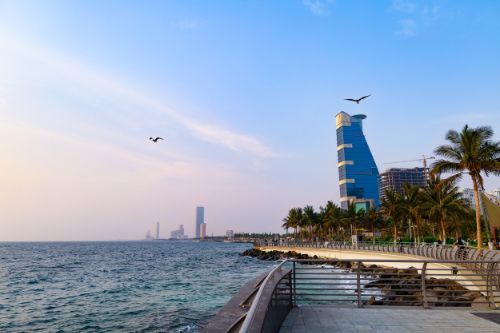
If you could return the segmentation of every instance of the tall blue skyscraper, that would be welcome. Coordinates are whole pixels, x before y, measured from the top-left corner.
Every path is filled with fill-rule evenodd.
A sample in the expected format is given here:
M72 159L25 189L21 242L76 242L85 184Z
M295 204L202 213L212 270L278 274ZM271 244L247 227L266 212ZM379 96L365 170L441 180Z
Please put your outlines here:
M201 224L204 223L204 207L196 207L196 238L200 238L200 232Z
M357 209L365 209L366 212L370 207L378 207L379 203L378 179L379 175L378 170L373 157L363 133L362 122L366 117L365 115L350 115L344 112L340 112L336 117L337 148L341 207L347 209L349 202L355 203Z

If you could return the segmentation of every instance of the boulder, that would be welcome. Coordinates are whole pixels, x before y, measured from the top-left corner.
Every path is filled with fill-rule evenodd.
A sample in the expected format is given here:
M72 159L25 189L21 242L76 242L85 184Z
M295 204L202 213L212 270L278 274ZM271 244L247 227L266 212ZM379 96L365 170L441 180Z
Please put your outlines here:
M405 277L410 278L416 277L420 275L419 274L417 268L413 267L409 267L408 269L402 269L398 271L398 276L405 278Z
M482 297L481 293L476 291L471 291L473 292L467 292L461 295L461 297L470 301L474 301L477 298Z
M489 309L489 304L487 300L484 296L481 295L480 297L476 298L472 301L471 305L473 308L484 309Z
M381 289L386 285L384 281L378 280L374 280L364 285L364 288L368 289L369 288L379 288Z

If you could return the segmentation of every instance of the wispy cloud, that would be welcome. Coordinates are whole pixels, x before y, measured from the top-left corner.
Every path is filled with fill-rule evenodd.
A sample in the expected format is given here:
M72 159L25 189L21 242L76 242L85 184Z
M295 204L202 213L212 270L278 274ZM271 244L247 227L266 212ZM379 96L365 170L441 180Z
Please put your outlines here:
M188 116L180 111L170 107L159 100L141 91L130 85L92 69L76 61L46 48L29 43L16 36L6 35L5 31L0 33L0 50L3 46L7 50L16 52L24 57L27 57L42 63L89 91L94 91L107 98L112 96L121 103L128 103L140 106L144 109L168 117L190 131L192 135L210 143L221 145L234 151L249 154L253 157L265 158L279 156L274 150L260 140L250 135L232 130L217 124L201 121Z
M90 152L96 164L101 159L112 157L112 161L119 164L121 168L113 169L112 164L105 169L100 169L101 172L105 172L104 177L111 177L126 181L128 175L135 179L139 178L148 181L155 181L165 178L170 178L190 180L200 180L208 174L221 179L236 178L240 176L237 172L223 165L212 163L208 165L201 160L177 156L173 159L166 159L162 156L154 156L143 151L129 149L95 139L81 136L75 134L69 135L20 122L10 122L0 117L0 131L2 135L21 138L26 141L32 141L37 148L42 151L48 147L42 145L48 142L52 144L49 149L52 151L68 149L75 150L84 154ZM99 176L95 174L90 174L91 179ZM57 154L53 154L51 159L57 159ZM78 164L72 160L67 162ZM129 141L127 146L133 146ZM84 177L81 173L79 178ZM126 164L128 168L122 167ZM63 177L62 173L58 177ZM126 141L126 138L120 138ZM110 159L105 162L109 163Z
M417 6L414 2L403 0L393 0L391 5L391 9L395 11L406 13L412 13L416 11Z
M404 20L400 20L399 25L400 23L400 29L395 33L399 35L400 35L404 37L412 37L416 35L417 31L417 25L415 21L411 19L402 19Z
M438 19L442 16L442 12L439 6L435 5L431 5L427 6L424 6L422 9L420 14L421 18L422 24L429 26L433 24L438 21Z
M326 16L330 15L330 5L333 1L323 0L303 0L303 4L314 14L318 16Z
M419 30L422 30L422 28L429 27L435 24L442 15L442 9L435 3L422 5L422 3L404 0L393 0L390 7L390 10L404 17L398 20L398 24L399 28L395 31L395 34L407 38L416 36Z
M185 19L181 20L173 21L172 24L175 27L182 30L195 30L199 28L203 25L203 22L198 20L192 19Z

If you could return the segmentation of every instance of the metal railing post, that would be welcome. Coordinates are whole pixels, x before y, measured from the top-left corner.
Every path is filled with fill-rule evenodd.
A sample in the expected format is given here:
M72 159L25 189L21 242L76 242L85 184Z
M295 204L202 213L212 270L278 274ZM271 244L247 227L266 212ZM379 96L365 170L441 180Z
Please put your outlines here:
M358 261L357 268L357 278L356 282L357 286L357 302L358 308L360 308L362 307L361 296L361 290L360 275L361 261Z
M294 260L293 262L292 272L293 276L293 292L292 290L293 296L293 305L295 306L297 305L296 294L296 263Z
M427 309L429 307L428 304L426 288L426 276L427 262L423 263L421 274L421 290L423 303L423 307Z
M496 262L493 262L488 264L486 281L487 287L487 296L489 304L490 309L496 309L496 305L494 297L493 287L493 283L494 277L493 273L495 270Z

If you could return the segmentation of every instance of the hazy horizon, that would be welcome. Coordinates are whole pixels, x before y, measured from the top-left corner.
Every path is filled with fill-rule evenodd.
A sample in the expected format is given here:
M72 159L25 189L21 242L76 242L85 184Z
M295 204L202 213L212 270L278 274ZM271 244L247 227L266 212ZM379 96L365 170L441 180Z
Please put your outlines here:
M500 3L468 1L381 1L301 0L283 2L249 1L51 1L0 0L0 241L59 241L140 240L160 221L163 239L182 223L188 236L194 236L195 206L204 206L208 234L223 235L228 228L238 232L282 232L281 223L290 208L313 205L316 209L330 200L339 203L335 118L335 113L365 114L364 131L380 172L389 167L418 167L420 162L387 165L383 163L421 158L422 154L431 155L450 129L460 130L464 126L492 126L497 141L500 134L500 43L494 43L500 30ZM500 187L499 176L485 179L486 191ZM343 100L368 94L372 96L358 105ZM166 139L155 144L147 139L152 136ZM471 187L466 177L460 185Z

